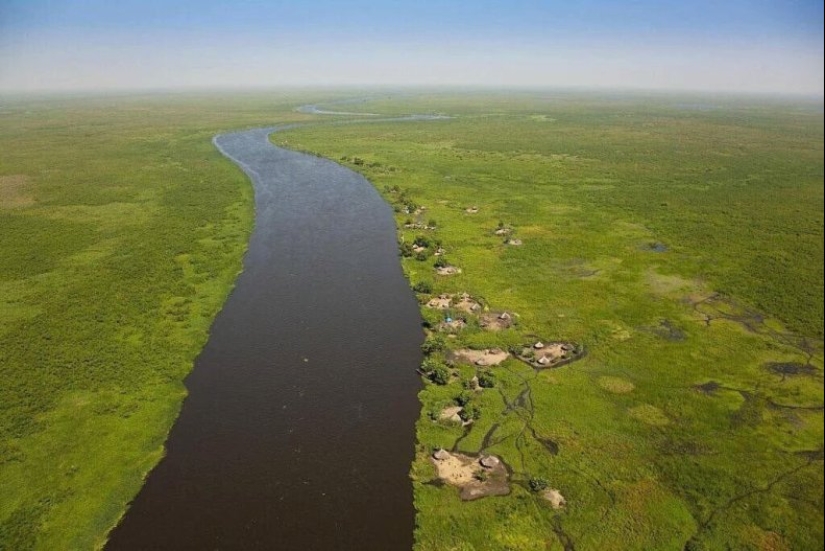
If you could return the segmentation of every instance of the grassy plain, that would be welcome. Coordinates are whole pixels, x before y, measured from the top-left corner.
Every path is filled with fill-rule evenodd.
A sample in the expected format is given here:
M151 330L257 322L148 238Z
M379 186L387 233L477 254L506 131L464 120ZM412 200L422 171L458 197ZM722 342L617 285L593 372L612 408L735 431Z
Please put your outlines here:
M430 419L461 392L458 384L426 386L419 429L419 456L414 466L419 550L584 549L818 549L822 547L822 111L820 106L698 100L527 94L376 97L345 109L389 113L440 111L458 115L449 121L306 128L276 137L290 146L348 160L399 205L402 192L439 223L427 237L440 239L462 274L448 278L433 277L432 259L403 261L412 283L430 282L435 292L468 290L491 307L519 313L517 329L493 335L471 327L449 346L515 345L535 338L574 340L587 346L587 357L567 367L537 373L513 359L493 371L497 385L472 399L482 414L469 432ZM161 458L163 441L185 395L183 381L238 270L252 221L251 191L245 177L210 145L218 131L319 118L292 112L296 104L322 100L332 94L226 95L23 99L0 99L0 545L0 549L88 549L100 546L148 471ZM453 491L427 484L434 474L425 457L436 446L501 454L512 468L516 485L511 496L461 504ZM534 477L545 478L568 498L568 508L556 512L527 489ZM512 227L522 247L505 247L493 231L501 221ZM813 367L784 373L769 362L788 362ZM423 232L401 232L407 242ZM459 369L465 381L475 371Z
M346 109L398 114L440 111L456 118L440 121L308 127L273 136L275 143L340 160L365 174L397 208L399 227L418 220L403 211L407 203L427 206L419 222L436 221L437 230L400 230L400 240L410 243L419 235L442 241L448 261L462 269L461 275L434 276L432 255L402 259L411 284L434 293L467 291L490 308L518 313L516 328L497 333L484 332L472 323L454 339L445 338L448 348L499 346L506 349L536 340L571 340L586 346L587 356L565 367L536 371L514 358L491 370L497 384L470 399L482 416L468 429L436 419L444 407L453 405L477 367L458 367L449 385L428 384L422 392L416 460L412 469L417 511L417 551L769 549L817 550L823 548L823 105L712 97L620 96L527 93L504 95L440 95L376 99ZM436 475L428 457L439 446L462 452L499 454L512 469L513 492L508 496L461 503L455 489L430 483ZM566 509L555 510L530 489L530 480L545 479L568 499ZM503 223L524 245L511 247L493 231ZM423 308L424 317L435 324L440 316ZM435 349L429 360L442 362L444 352Z
M245 176L213 147L211 139L219 131L309 118L292 112L298 94L220 95L21 99L0 99L0 495L0 550L97 549L139 488L146 473L162 457L164 440L185 395L183 380L206 339L209 325L226 297L239 270L252 224L252 190Z

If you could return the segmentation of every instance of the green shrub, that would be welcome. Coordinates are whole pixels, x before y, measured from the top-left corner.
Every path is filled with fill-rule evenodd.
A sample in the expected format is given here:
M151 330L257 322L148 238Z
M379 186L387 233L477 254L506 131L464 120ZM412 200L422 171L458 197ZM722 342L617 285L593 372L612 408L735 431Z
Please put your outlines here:
M456 404L463 407L467 405L470 401L472 397L472 394L466 391L462 391L455 399Z
M450 371L446 367L442 365L437 365L429 375L430 380L434 383L440 385L445 385L449 383L450 377Z
M429 355L435 352L441 351L445 348L446 344L445 340L440 336L437 335L428 337L421 346L421 350L425 355Z
M485 388L491 388L495 387L496 382L495 378L493 374L489 372L484 372L478 375L478 383L480 387Z
M532 492L541 492L549 487L549 481L541 477L533 477L529 480L528 484Z
M425 236L419 235L415 237L414 244L420 247L430 247L431 245L430 239Z
M428 375L432 373L436 368L443 366L444 365L440 362L431 358L425 358L421 364L420 369L423 373Z
M476 405L471 403L467 403L459 413L460 418L465 422L478 419L481 417L481 411Z
M432 293L432 286L430 282L426 281L420 281L413 286L413 290L418 293L424 294L428 294Z
M429 309L422 309L423 325L431 328L435 327L441 322L443 318L441 312L435 310Z

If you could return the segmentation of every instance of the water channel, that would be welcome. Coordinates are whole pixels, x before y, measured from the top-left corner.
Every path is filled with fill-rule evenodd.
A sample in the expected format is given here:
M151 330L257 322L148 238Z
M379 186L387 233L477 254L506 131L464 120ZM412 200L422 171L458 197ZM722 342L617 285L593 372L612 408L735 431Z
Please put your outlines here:
M407 551L411 548L414 523L412 487L407 474L414 454L414 424L419 414L417 369L422 338L418 306L400 268L392 210L364 177L331 161L275 147L267 139L273 129L258 129L216 136L215 145L250 176L255 188L256 220L241 276L211 329L209 340L186 381L189 394L167 441L167 455L151 473L120 525L110 535L108 550L346 550Z

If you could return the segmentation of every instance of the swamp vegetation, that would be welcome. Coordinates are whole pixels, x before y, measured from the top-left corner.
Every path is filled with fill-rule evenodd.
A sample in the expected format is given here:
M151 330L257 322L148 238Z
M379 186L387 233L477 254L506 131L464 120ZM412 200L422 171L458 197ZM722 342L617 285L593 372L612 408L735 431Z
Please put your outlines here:
M309 126L273 136L274 143L332 158L366 175L396 208L404 269L420 298L429 336L413 477L417 513L417 551L582 550L819 549L823 548L823 116L821 103L703 97L524 93L512 94L443 94L377 97L346 109L388 114L435 112L454 116L442 121ZM2 99L0 114L0 549L89 549L99 547L163 452L163 442L185 395L183 382L238 271L252 224L252 194L247 178L212 146L211 137L224 130L321 119L292 109L303 102L328 100L331 94L260 95ZM496 454L510 469L511 494L463 502L455 489L438 483L430 456L439 447L466 455ZM451 362L452 351L462 349L520 351L537 341L574 343L583 354L560 368L538 368L512 356L496 367ZM425 307L434 296L466 293L483 308L479 313L453 311L465 324L442 332L446 312ZM478 323L488 312L509 312L513 320L496 332ZM463 407L462 424L438 417L446 407ZM564 508L554 508L541 494L551 489L564 495ZM437 276L436 263L461 271Z
M110 96L95 98L6 99L0 105L0 493L0 550L99 548L141 485L145 474L162 458L164 441L185 396L183 380L207 338L208 329L237 276L253 222L253 192L245 176L213 147L212 138L218 131L306 117L292 112L296 100L274 94L266 96Z
M373 113L447 113L455 118L437 122L302 128L274 137L274 142L340 160L366 175L396 208L402 253L424 233L444 252L434 260L434 247L402 255L403 266L419 296L429 331L416 459L412 472L416 493L418 550L580 550L821 549L823 545L823 352L823 120L821 104L795 104L751 99L502 94L376 99L363 107ZM510 495L463 502L455 489L438 483L430 456L437 450L500 456L512 470ZM538 340L576 342L587 352L582 358L558 368L536 369L514 356L495 367L450 363L450 351L462 348L517 350ZM475 314L426 307L431 298L465 292L489 311L511 311L517 323L504 331L484 331ZM567 505L557 509L542 498L537 480L563 494ZM471 424L451 422L439 413L469 403ZM466 325L443 333L445 316L461 317ZM440 264L460 267L460 273L440 277L432 266ZM421 232L430 217L438 227Z

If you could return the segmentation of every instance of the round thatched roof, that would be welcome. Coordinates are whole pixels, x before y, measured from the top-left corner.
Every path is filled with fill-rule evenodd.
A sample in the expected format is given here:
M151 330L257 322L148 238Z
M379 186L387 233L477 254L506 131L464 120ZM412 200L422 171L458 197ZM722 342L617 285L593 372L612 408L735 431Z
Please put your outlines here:
M442 461L450 458L451 457L450 453L443 449L439 449L433 454L433 458L437 460Z
M500 459L495 456L486 456L480 459L480 463L483 467L488 468L495 468L501 463Z

